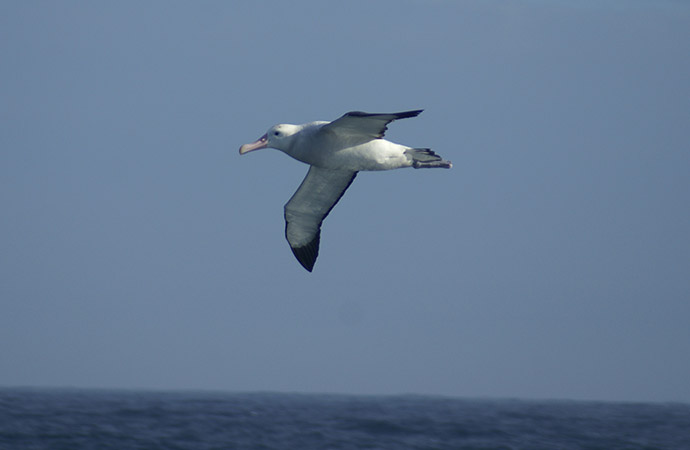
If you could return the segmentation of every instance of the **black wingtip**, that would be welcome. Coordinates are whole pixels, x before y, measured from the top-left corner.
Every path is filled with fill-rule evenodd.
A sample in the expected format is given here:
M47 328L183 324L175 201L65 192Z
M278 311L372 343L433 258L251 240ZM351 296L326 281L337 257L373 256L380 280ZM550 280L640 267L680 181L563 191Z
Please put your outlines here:
M345 114L346 116L359 117L384 116L389 115L395 118L391 120L396 120L406 118L416 117L424 111L422 108L418 110L414 110L391 113L369 113L361 111L352 111Z
M419 110L406 111L397 113L394 113L397 119L409 118L418 116L420 114L424 111L423 109L419 109Z
M300 247L291 247L292 251L296 258L299 262L307 271L312 272L315 262L318 256L320 237L320 233L315 236L313 240L304 246Z

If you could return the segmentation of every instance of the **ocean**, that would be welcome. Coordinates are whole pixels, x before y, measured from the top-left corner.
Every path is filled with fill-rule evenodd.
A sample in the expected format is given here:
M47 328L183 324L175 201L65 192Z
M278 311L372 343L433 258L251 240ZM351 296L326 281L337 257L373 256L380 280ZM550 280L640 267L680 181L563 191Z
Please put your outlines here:
M407 395L397 396L367 396L260 393L176 392L0 388L0 450L55 449L294 449L298 450L321 449L690 449L690 404L675 404L466 399Z

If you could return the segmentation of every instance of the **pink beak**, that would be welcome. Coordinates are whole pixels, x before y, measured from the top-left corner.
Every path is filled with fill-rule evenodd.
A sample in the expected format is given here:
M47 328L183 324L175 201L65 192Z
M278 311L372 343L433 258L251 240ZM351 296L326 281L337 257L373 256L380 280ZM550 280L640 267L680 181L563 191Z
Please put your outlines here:
M245 144L240 147L239 152L240 154L244 154L251 151L267 147L267 134L265 134L255 142L249 144Z

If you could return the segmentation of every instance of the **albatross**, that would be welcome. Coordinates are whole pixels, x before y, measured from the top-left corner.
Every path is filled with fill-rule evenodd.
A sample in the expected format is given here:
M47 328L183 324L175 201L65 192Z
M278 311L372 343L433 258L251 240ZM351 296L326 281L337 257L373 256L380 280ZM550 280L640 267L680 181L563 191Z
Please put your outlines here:
M317 121L299 125L287 124L274 125L255 142L242 145L239 150L240 155L263 148L277 149L310 166L306 176L297 190L284 207L284 215L286 224L285 235L295 257L307 271L312 272L319 250L321 226L323 221L351 184L359 171L378 171L410 167L415 168L452 168L452 162L444 160L429 148L415 148L399 144L383 139L387 126L395 120L419 116L423 109L393 113L367 113L359 111L348 112L334 121Z

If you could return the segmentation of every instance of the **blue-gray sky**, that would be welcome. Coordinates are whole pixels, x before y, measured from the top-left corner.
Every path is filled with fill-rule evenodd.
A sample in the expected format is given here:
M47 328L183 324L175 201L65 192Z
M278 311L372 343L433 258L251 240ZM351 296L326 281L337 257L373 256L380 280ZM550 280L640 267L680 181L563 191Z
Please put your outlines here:
M601 1L593 2L538 1L176 2L1 2L0 9L0 385L287 391L619 400L690 401L690 3L677 1ZM433 149L456 164L452 170L362 172L324 224L320 259L311 275L299 266L284 239L282 209L308 168L272 149L239 156L238 147L259 137L272 124L334 119L350 109L379 112L426 108L421 116L391 124L387 135L392 141Z

